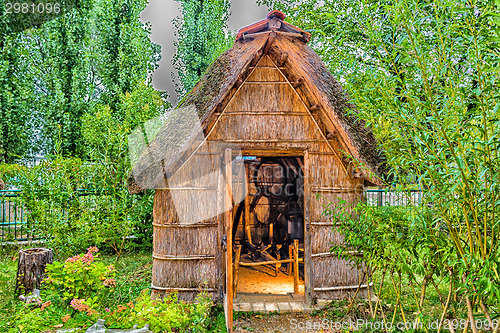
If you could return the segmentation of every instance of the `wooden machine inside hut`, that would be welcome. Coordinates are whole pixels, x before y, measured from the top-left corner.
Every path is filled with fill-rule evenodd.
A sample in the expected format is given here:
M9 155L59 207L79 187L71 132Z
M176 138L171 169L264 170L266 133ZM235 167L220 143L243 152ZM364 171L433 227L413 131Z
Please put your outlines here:
M267 157L243 156L245 176L238 179L246 178L247 194L244 200L233 209L233 246L235 250L234 263L234 293L286 294L291 293L297 294L304 292L304 216L303 179L303 157ZM233 186L244 185L233 183Z

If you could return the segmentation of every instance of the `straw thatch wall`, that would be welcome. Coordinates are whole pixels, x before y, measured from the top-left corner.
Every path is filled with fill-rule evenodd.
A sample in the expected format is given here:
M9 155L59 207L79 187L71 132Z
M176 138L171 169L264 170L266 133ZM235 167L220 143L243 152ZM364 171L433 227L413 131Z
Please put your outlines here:
M198 154L185 164L173 178L169 189L156 189L153 217L154 221L153 243L154 241L152 286L155 297L161 297L168 291L178 291L181 299L192 300L202 290L206 291L214 296L219 287L221 266L220 251L218 247L220 235L218 220L216 214L218 208L217 191L219 179L217 159L208 154ZM203 163L203 169L193 167L197 163Z

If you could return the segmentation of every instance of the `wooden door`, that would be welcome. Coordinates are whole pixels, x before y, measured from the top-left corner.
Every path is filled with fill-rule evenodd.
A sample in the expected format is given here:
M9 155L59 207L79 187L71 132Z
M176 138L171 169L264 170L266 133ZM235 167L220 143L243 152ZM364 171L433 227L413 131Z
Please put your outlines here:
M232 223L233 225L232 210L233 205L232 202L232 153L231 149L225 149L223 158L224 166L224 174L226 189L223 191L224 195L224 202L225 208L223 216L224 216L223 221L225 229L226 243L224 257L225 271L224 305L224 309L227 329L228 333L233 333L233 250Z

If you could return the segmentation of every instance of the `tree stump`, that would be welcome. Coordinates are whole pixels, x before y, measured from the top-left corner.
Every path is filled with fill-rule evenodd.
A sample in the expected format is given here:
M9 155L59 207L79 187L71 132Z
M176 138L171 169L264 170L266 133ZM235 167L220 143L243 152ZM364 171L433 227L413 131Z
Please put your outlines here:
M41 282L44 277L45 269L46 265L53 263L53 252L51 249L41 248L33 248L29 249L24 249L19 251L19 257L16 283L16 287L15 289L17 294L22 294L26 295L34 290L35 288L39 290Z

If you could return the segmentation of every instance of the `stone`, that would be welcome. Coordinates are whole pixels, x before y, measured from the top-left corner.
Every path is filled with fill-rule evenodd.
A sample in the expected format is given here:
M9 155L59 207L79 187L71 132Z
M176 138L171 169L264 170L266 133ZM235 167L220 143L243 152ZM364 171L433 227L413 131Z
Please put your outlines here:
M42 302L40 295L40 290L35 288L36 289L33 289L32 293L27 296L21 295L20 294L19 299L29 304L35 303L40 305Z
M266 312L269 313L273 312L277 312L279 311L278 307L276 303L266 303L264 304L265 306Z
M277 303L277 304L280 313L287 313L292 312L292 308L291 305L287 302L281 302Z
M240 303L240 307L239 311L246 312L251 312L252 310L251 304L249 303Z
M252 303L252 308L254 312L265 312L266 310L264 306L264 303L254 303L253 305Z
M294 313L295 312L299 312L304 310L304 307L302 302L290 302L290 305Z

